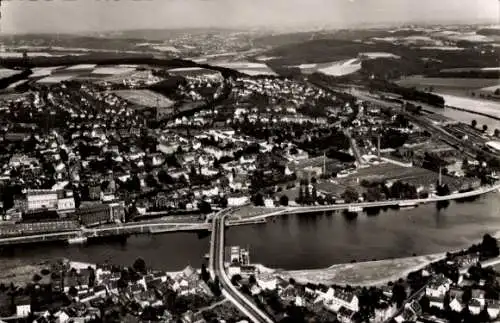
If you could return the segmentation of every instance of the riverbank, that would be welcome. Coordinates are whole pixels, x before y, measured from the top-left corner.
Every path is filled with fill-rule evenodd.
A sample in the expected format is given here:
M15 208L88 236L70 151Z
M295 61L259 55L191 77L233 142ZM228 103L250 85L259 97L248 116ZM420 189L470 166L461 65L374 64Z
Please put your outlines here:
M375 261L332 265L333 266L324 269L294 270L290 271L278 269L272 269L261 265L257 265L262 275L275 275L287 280L291 278L300 283L310 283L330 285L372 286L383 285L407 276L411 272L422 269L431 263L445 258L446 253L437 253L428 255Z
M309 283L329 285L373 286L385 285L389 282L393 282L401 278L405 278L410 273L421 269L434 262L444 259L446 256L446 252L418 256L353 263L336 264L329 267L321 269L293 270L273 269L260 264L255 264L259 271L259 275L266 276L278 276L287 280L291 278L300 283L306 284ZM495 239L500 240L500 231L492 235ZM482 238L478 238L473 244L480 243Z

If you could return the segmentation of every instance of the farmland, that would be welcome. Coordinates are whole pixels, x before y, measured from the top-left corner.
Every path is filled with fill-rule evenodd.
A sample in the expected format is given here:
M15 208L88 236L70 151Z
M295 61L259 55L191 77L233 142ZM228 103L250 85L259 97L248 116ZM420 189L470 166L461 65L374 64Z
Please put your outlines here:
M121 90L113 92L120 97L128 101L133 104L146 107L154 107L167 108L171 107L175 102L159 94L149 90Z
M436 89L453 89L457 90L468 91L496 85L498 84L498 80L493 79L463 78L439 78L419 76L412 76L403 78L396 82L398 84L402 86L411 87L424 88L428 87L432 87Z

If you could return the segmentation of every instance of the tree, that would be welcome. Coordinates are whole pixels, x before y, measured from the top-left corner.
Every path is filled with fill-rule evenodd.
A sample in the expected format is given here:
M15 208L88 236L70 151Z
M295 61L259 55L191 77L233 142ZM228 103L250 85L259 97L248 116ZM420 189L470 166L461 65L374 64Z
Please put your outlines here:
M471 126L474 128L476 128L477 124L477 122L475 119L471 121Z
M485 123L482 127L482 131L485 132L488 130L488 127Z
M499 129L495 129L494 132L494 136L496 137L500 137L500 130Z
M145 260L141 258L137 258L133 264L133 268L135 271L140 273L145 274L147 270Z
M257 194L253 196L252 201L253 202L255 206L263 206L265 205L264 200L262 194L258 193Z
M68 291L68 294L72 297L76 297L78 295L78 291L75 286L71 286Z
M283 194L280 198L280 205L284 206L288 206L289 200L288 196L284 195Z
M299 190L299 194L297 199L297 203L302 205L304 202L304 192L302 184Z
M59 153L60 157L63 162L67 162L68 160L68 153L65 151L67 150L61 149Z
M462 296L462 303L465 304L469 304L472 298L472 291L470 287L468 286L464 288Z
M419 303L421 307L423 312L427 312L429 310L430 306L430 302L429 298L425 295L420 299Z
M405 300L406 300L407 296L405 288L401 283L396 283L398 284L394 284L393 289L392 287L393 297L392 295L393 301L395 301L398 307L401 307Z
M158 178L161 183L166 184L171 184L174 182L172 178L166 171L162 169L158 173Z
M153 174L148 174L146 178L146 184L151 188L157 187L158 185L158 183L156 179Z
M205 264L202 264L200 277L203 281L208 282L210 278L210 273L209 273Z
M202 214L207 214L212 212L211 204L206 201L203 200L198 203L198 208Z
M355 188L351 187L347 187L342 195L342 196L346 203L352 203L358 201L359 195Z
M500 88L497 88L494 92L495 95L498 96L500 95Z
M316 202L318 198L316 186L314 185L312 189L312 201L315 202Z
M486 258L493 258L498 256L499 254L499 249L498 245L497 240L490 235L486 233L483 237L482 242L480 246L480 251L481 257Z

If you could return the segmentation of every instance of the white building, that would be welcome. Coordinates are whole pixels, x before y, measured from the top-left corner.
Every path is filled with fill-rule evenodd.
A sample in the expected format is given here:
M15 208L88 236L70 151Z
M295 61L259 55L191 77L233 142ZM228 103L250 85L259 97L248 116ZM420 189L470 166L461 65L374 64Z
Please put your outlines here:
M49 190L28 190L27 195L27 206L28 210L33 210L45 208L54 209L58 207L58 195L57 191Z
M450 288L450 286L452 282L447 278L443 275L440 275L435 278L426 288L426 295L431 297L438 298L442 298Z
M248 196L230 196L232 197L228 197L228 206L241 206L246 204L249 203L250 200Z
M28 317L31 312L31 305L28 303L24 304L24 303L16 306L16 315L19 317Z

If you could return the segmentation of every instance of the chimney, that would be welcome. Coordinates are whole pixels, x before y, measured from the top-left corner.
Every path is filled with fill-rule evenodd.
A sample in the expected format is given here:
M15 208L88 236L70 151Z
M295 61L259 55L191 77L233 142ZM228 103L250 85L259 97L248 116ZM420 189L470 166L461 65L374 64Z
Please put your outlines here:
M382 136L378 135L377 140L377 150L378 158L380 158L380 145L381 137Z

